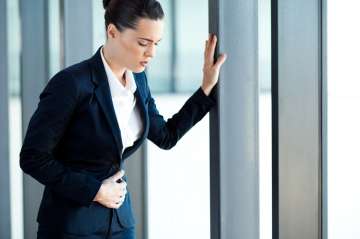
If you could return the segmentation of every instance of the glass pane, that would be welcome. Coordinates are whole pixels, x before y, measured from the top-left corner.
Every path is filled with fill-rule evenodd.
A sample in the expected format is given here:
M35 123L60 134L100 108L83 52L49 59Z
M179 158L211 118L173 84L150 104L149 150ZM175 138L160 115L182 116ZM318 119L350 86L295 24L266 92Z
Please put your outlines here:
M9 75L8 79L9 93L9 141L10 149L9 147L10 165L10 186L11 216L11 239L19 239L23 238L23 184L23 175L19 165L19 155L22 139L22 125L21 102L20 72L21 72L20 56L21 48L20 28L19 1L15 1L7 0L7 34L8 38L7 42L8 46L8 71Z
M208 34L208 28L203 19L207 19L208 10L207 5L207 1L192 1L188 0L174 1L160 1L165 13L165 28L164 37L157 50L157 54L148 68L148 75L150 79L156 79L151 84L152 92L162 93L169 92L185 92L190 93L196 88L200 86L202 78L203 46Z
M359 62L358 57L360 54L360 32L357 25L360 21L359 9L360 11L360 2L347 0L343 1L328 0L327 29L327 56L328 63L327 68L328 90L327 94L328 100L328 111L327 115L328 127L328 166L327 170L328 180L327 191L328 209L328 239L351 239L360 238L360 231L358 215L360 214L360 188L358 185L360 178L359 170L360 166L360 160L359 144L357 138L360 133L360 111L358 110L360 103L360 95L358 91L360 84Z
M272 156L272 117L271 113L272 109L271 94L271 0L259 0L259 12L258 16L259 28L259 78L259 140L259 193L260 197L259 201L260 213L260 239L272 239Z
M165 239L169 238L176 239L188 238L190 239L205 238L210 238L210 221L209 160L209 120L207 115L195 126L178 142L176 146L169 151L162 150L149 141L148 146L148 175L149 239ZM165 119L172 116L179 109L190 95L178 94L176 96L172 95L167 95L155 96L158 109L163 114Z
M61 53L60 54L61 49L60 44L61 46L61 35L60 37L61 32L60 27L60 0L53 0L48 2L48 30L49 38L48 36L49 42L49 80L53 76L62 68L62 64Z
M160 1L162 7L165 14L165 26L163 39L162 39L157 48L156 55L152 60L147 70L147 75L150 82L151 80L151 87L152 93L163 92L170 92L174 91L173 82L173 59L175 55L173 36L171 31L174 20L172 18L172 5L174 1Z
M94 54L97 51L99 47L105 43L106 39L105 25L104 16L105 11L103 7L103 1L96 0L92 0L92 6L93 12L92 10L93 22L93 50Z
M207 115L196 125L169 151L162 150L148 140L148 175L149 239L210 238L210 197L209 166L209 119ZM148 70L149 84L160 113L167 119L177 112L194 91L201 85L204 44L208 34L207 0L193 1L170 1L164 0L160 3L164 6L166 29L163 39L158 48L157 55ZM169 94L175 91L178 94ZM177 92L186 92L181 94Z
M186 0L176 1L175 7L176 9L175 17L176 23L174 24L176 31L176 58L175 77L176 87L177 91L186 92L190 92L201 85L202 78L202 74L204 43L208 36L208 22L207 24L208 12L207 1L202 0L200 1Z

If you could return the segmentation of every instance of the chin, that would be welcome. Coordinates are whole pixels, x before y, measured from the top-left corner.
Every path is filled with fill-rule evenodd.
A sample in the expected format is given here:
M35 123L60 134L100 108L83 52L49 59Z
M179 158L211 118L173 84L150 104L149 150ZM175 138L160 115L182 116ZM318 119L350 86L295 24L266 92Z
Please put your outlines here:
M141 67L137 67L133 69L130 70L135 73L140 73L144 71L145 69L145 67L139 66Z

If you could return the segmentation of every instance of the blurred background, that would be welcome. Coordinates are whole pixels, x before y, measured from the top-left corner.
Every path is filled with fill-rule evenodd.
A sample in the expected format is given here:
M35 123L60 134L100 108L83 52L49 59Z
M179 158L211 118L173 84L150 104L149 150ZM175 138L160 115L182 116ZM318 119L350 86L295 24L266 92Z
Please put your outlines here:
M101 0L75 1L66 1L58 0L29 2L17 0L6 0L2 11L6 20L7 66L8 78L4 79L9 89L8 101L8 138L1 138L8 142L10 193L11 239L35 238L37 226L35 219L43 189L42 185L22 173L18 163L23 134L26 130L28 121L38 103L38 96L48 80L61 69L91 56L105 42L104 11ZM162 150L150 142L140 150L141 156L136 155L128 161L146 159L146 167L143 172L146 177L147 193L146 197L147 211L144 215L136 209L138 216L147 217L144 221L148 224L148 238L154 239L177 238L187 238L188 230L192 232L193 238L210 238L209 126L208 114L170 151ZM195 1L185 0L160 0L165 13L165 31L163 39L159 45L156 56L147 70L150 87L160 112L166 119L176 113L195 90L201 85L204 43L208 36L208 0ZM261 90L262 138L262 155L264 164L262 168L262 219L263 239L271 237L271 123L270 70L270 0L261 0L261 40L260 44L262 49L260 57L262 67L259 72L262 80ZM139 239L143 236L142 228L138 228ZM134 172L139 165L133 164ZM131 191L131 174L130 179L129 191ZM6 155L7 149L1 154ZM77 36L82 40L76 41ZM182 188L186 188L185 194Z
M0 42L0 133L0 188L2 192L0 198L0 239L27 239L36 238L36 215L42 194L43 186L22 172L19 166L19 154L23 136L30 118L36 107L39 95L49 79L61 69L90 57L105 42L104 13L101 0L32 0L0 0L1 31ZM360 53L360 35L356 24L359 20L360 3L351 0L341 1L318 1L327 6L323 20L327 25L323 40L327 43L322 53L327 64L323 76L326 81L324 108L323 122L326 126L323 157L324 163L324 200L323 209L328 225L324 227L326 238L335 239L344 239L360 238L360 222L356 219L359 212L360 191L357 184L360 180L358 170L360 165L357 136L360 132L360 115L356 110L360 103L358 62L357 57ZM210 217L210 138L209 114L179 141L173 150L163 151L149 141L130 158L128 164L129 190L132 195L138 223L137 228L138 238L162 239L169 238L175 239L189 238L189 230L193 238L211 238ZM205 0L160 0L165 13L165 31L163 39L158 47L156 56L147 69L150 87L158 108L165 119L176 113L196 89L201 86L204 44L209 32L209 2ZM256 59L258 79L258 140L259 166L258 170L259 210L259 239L273 239L273 225L272 116L272 73L271 0L257 0L257 21L258 31ZM234 35L232 40L236 42L238 36ZM235 62L240 65L244 58Z

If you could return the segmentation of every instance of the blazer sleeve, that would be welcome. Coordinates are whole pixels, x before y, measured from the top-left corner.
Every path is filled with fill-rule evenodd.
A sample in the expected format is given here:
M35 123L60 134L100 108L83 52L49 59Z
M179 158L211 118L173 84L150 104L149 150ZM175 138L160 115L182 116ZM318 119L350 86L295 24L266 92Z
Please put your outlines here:
M74 79L70 73L66 71L61 71L50 80L40 95L40 100L36 110L30 120L20 153L20 165L21 169L42 184L49 187L55 192L66 198L74 201L84 206L89 206L101 186L101 182L90 175L78 172L72 171L53 156L53 151L65 131L76 105L79 93Z
M163 117L159 112L156 106L154 98L152 97L146 78L147 92L148 112L150 123L148 138L151 141L159 147L163 149L171 149L180 139L191 128L204 117L217 102L216 96L217 88L217 83L208 97L200 86L184 104L179 111L170 118L165 121Z

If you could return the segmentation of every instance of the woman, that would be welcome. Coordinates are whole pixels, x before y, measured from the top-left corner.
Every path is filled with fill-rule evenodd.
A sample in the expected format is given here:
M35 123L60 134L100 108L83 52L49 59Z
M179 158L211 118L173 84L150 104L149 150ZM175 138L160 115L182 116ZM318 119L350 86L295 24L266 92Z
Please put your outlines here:
M155 54L157 44L162 39L164 14L160 4L154 0L104 0L107 41L91 58L62 70L51 79L41 93L39 104L30 121L20 154L20 165L23 171L30 175L45 186L44 192L37 217L38 227L38 238L86 238L90 239L105 238L131 239L135 238L134 226L135 222L131 204L131 198L127 191L126 176L124 176L124 160L132 154L147 138L163 149L169 149L216 104L214 89L218 80L219 71L227 56L223 54L214 62L214 55L217 37L211 35L206 42L202 84L175 115L166 121L159 113L150 92L144 70Z

